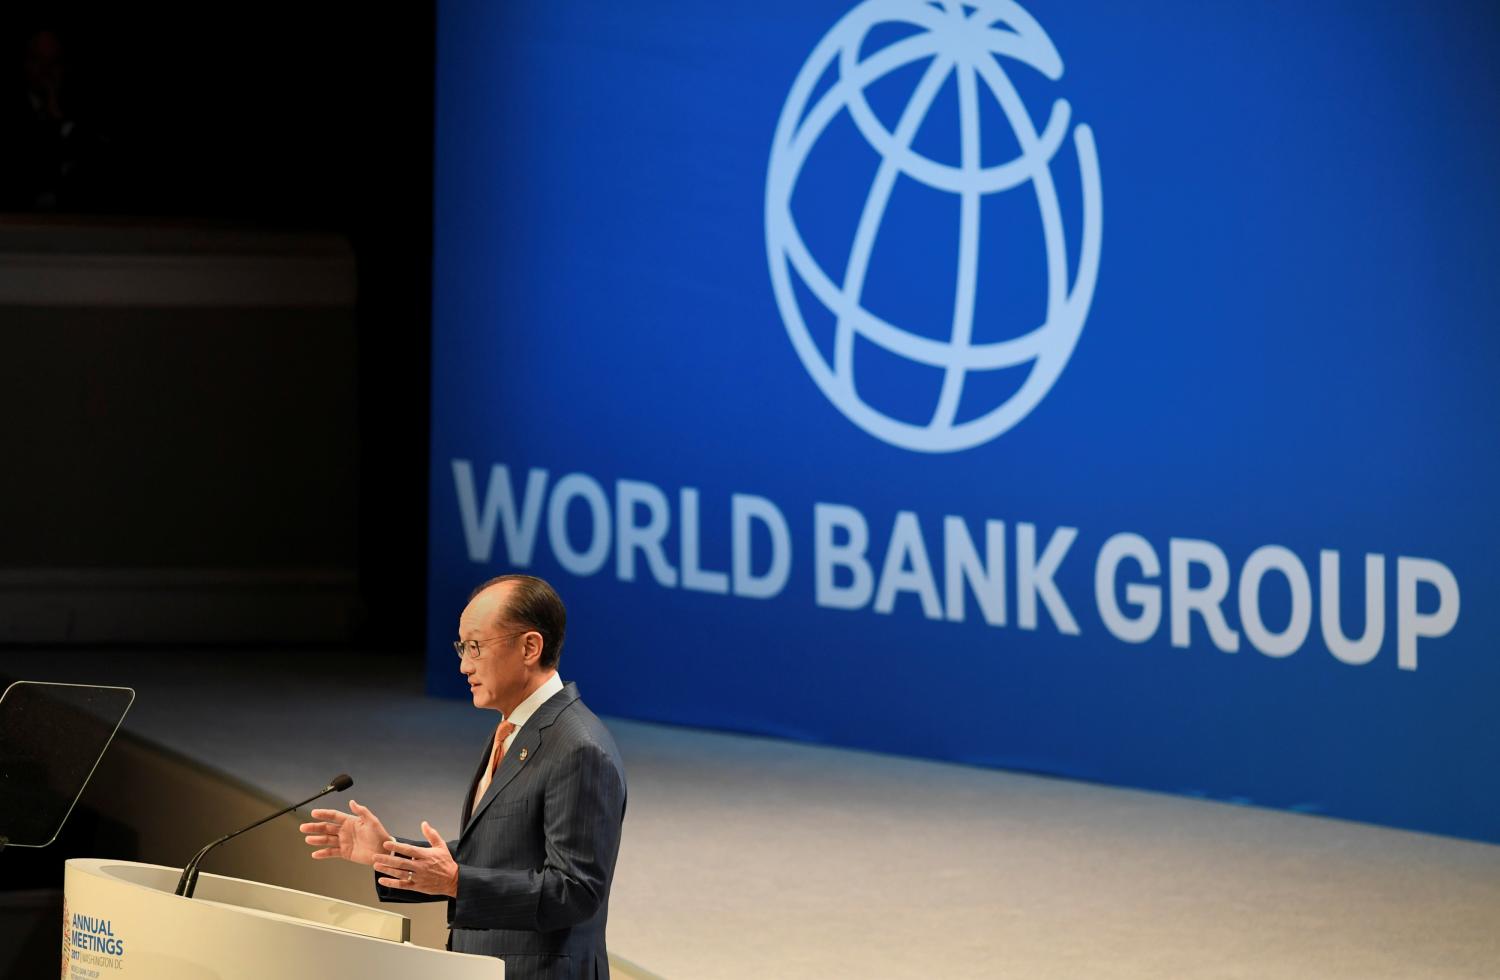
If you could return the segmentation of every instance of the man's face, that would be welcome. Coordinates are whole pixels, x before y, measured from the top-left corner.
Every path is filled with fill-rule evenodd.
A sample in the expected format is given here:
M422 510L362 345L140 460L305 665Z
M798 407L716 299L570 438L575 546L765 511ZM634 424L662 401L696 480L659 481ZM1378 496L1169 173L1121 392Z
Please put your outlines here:
M463 641L481 641L480 658L463 657L460 668L469 683L474 706L505 711L514 709L524 697L529 677L525 658L528 647L527 634L503 618L510 587L508 582L482 592L464 609L459 622L459 639Z

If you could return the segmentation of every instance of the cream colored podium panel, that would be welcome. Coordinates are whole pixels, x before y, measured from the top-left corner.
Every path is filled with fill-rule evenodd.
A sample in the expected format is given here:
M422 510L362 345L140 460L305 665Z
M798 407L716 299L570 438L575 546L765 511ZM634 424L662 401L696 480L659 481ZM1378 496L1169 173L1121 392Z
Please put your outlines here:
M504 970L501 960L413 946L409 941L409 920L398 914L299 891L202 873L192 900L173 895L181 869L104 859L73 859L66 862L61 968L62 980L332 980L351 976L364 980L503 980Z

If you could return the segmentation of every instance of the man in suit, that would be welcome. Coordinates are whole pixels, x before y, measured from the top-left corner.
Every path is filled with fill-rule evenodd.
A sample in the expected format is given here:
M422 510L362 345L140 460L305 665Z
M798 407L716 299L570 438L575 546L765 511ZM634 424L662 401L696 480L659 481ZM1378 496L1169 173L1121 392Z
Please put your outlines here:
M312 810L314 821L301 826L314 859L340 858L374 867L379 897L385 901L448 901L449 949L496 956L505 961L507 980L592 980L609 977L605 935L609 892L619 846L626 798L624 775L614 741L599 719L582 703L576 685L563 683L556 672L567 618L561 601L548 583L530 576L506 575L480 585L461 615L456 649L476 707L500 711L503 719L486 745L462 809L459 838L447 842L424 820L422 841L392 838L372 811L350 799L351 813L326 809Z

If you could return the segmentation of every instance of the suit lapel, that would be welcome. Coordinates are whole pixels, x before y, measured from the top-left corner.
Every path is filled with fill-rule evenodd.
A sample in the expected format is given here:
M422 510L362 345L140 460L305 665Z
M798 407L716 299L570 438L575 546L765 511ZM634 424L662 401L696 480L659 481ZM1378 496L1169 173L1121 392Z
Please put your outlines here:
M493 729L487 738L474 775L471 779L464 801L460 817L459 826L464 827L467 823L474 804L474 798L480 779L488 766L490 754L492 750L494 733Z
M480 774L488 761L487 752L471 786L466 801L463 828L460 839L467 835L484 811L525 766L534 761L540 749L545 731L563 710L579 698L576 684L568 682L562 690L542 704L521 728L514 738L485 794L475 807L472 802ZM468 817L471 806L473 810L472 818Z

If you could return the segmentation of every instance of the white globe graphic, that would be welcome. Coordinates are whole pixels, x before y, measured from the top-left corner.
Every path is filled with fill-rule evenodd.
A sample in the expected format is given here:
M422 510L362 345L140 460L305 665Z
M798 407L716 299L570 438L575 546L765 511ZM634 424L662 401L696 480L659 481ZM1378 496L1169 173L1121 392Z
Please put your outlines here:
M1064 72L1061 57L1041 25L1016 3L1005 0L937 4L915 0L866 0L839 20L817 46L797 76L778 120L768 171L765 210L766 241L773 288L783 322L802 363L825 396L854 423L876 438L910 450L935 453L965 450L988 442L1020 422L1045 396L1065 366L1078 340L1095 289L1102 230L1100 175L1092 130L1080 123L1072 132L1082 186L1083 220L1077 272L1070 286L1064 223L1050 164L1067 134L1071 112L1068 102L1057 98L1040 133L1003 65L1018 61L1055 82ZM862 302L871 252L897 177L903 175L934 189L959 196L958 260L951 332L946 340L920 335L871 313ZM1048 280L1045 321L1020 336L989 343L972 343L976 292L983 277L979 268L980 202L985 195L1022 191L1029 184L1039 209ZM818 265L799 231L790 204L803 164L832 121L845 110L880 160L854 233L846 267L837 276ZM931 419L922 425L895 419L871 406L856 391L854 360L855 337L861 337L904 359L942 369L942 384ZM915 154L911 142L951 74L957 81L960 166ZM1010 397L977 417L955 421L968 373L1030 364L1025 381ZM867 102L865 89L894 70L931 59L893 129L887 128ZM1018 156L998 165L980 166L980 98L997 101L1021 150ZM793 275L836 320L831 361L817 348L799 307ZM872 28L896 22L916 31L861 58L860 50ZM809 106L817 84L837 62L835 82Z

